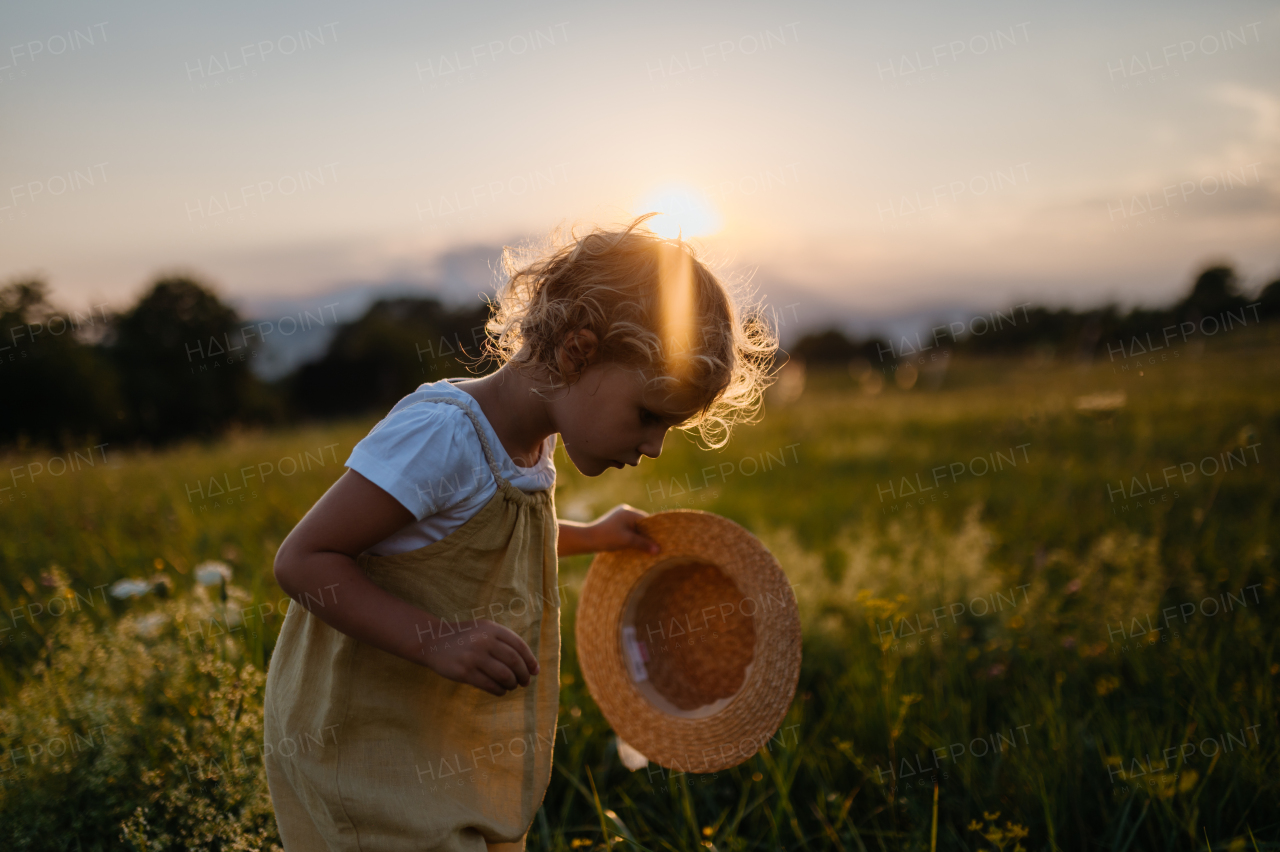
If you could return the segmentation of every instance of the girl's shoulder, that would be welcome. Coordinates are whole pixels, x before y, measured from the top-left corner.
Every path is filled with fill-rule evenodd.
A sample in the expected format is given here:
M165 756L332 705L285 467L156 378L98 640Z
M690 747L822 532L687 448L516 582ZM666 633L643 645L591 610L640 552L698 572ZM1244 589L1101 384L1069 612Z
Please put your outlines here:
M371 430L371 434L389 426L402 426L411 422L427 426L449 424L455 427L464 423L471 428L471 420L464 408L473 409L473 397L446 381L423 384L397 402L383 419Z
M440 383L425 384L398 402L387 415L356 445L346 465L390 493L419 519L439 512L485 486L493 478L476 431L477 427L462 406L468 405L465 392ZM439 398L456 400L458 404L430 401Z

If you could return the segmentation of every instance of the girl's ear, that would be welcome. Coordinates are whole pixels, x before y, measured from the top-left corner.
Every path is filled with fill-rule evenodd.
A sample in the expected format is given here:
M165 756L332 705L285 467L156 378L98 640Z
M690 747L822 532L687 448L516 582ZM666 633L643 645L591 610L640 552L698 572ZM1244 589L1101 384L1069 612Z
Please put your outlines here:
M557 352L558 365L565 380L571 384L579 378L584 370L596 361L599 349L597 336L591 329L583 328L569 333L562 342Z

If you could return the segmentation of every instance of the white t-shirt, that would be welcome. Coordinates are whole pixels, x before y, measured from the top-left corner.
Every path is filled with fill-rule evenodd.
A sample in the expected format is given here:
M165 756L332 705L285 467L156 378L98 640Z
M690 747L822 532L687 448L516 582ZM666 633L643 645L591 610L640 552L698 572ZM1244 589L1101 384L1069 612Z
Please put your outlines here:
M544 440L538 461L533 467L520 467L509 457L475 398L444 380L423 385L403 399L356 445L345 464L393 496L414 515L415 520L369 550L372 555L389 555L421 548L444 538L472 517L495 495L497 487L472 420L454 404L422 401L432 397L446 397L460 401L476 414L504 478L521 491L532 492L555 486L554 450L557 436L553 433Z

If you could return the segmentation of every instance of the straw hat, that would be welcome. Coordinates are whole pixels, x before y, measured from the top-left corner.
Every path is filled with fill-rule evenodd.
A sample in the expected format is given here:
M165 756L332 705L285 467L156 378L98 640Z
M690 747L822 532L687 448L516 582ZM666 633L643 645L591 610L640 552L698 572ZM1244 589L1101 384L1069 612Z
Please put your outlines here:
M639 521L639 529L662 546L658 555L634 549L598 553L583 584L576 620L577 653L588 689L622 742L667 769L700 773L716 772L740 764L767 745L784 718L796 690L801 659L801 631L795 595L777 561L758 539L729 519L697 510L676 510L651 515Z

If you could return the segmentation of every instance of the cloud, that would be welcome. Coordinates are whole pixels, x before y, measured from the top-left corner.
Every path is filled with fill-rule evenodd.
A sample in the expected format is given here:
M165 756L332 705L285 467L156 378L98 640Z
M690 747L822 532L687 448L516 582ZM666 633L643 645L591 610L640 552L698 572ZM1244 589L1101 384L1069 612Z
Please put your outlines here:
M1211 99L1218 104L1231 108L1240 124L1239 128L1224 134L1226 138L1221 149L1198 163L1207 171L1213 171L1239 163L1260 163L1273 170L1280 150L1280 99L1269 92L1235 83L1226 83L1215 87L1210 93ZM1263 174L1263 181L1272 181L1273 175Z
M1268 146L1280 144L1280 99L1269 92L1234 83L1221 84L1213 90L1213 97L1224 104L1253 113L1254 120L1252 128L1251 141Z

